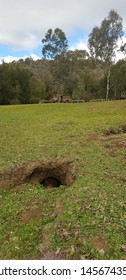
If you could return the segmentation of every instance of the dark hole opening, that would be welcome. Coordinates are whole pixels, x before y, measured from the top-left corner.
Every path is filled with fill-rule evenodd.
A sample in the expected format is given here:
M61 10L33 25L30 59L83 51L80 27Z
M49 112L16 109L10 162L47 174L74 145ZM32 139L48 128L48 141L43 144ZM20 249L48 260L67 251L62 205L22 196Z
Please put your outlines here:
M55 188L60 186L61 185L63 184L57 179L52 177L48 177L46 178L42 181L41 180L40 184L47 188Z

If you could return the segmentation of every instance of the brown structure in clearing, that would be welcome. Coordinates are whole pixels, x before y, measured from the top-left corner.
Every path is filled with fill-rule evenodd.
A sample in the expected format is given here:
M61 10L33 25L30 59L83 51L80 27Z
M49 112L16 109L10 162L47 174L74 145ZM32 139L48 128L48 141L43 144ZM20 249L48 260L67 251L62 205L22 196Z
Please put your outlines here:
M71 100L71 99L70 95L61 95L59 98L59 102L62 103L63 102L64 103L72 101Z
M66 103L69 102L67 103L71 102L71 98L70 95L57 95L50 100L52 103Z

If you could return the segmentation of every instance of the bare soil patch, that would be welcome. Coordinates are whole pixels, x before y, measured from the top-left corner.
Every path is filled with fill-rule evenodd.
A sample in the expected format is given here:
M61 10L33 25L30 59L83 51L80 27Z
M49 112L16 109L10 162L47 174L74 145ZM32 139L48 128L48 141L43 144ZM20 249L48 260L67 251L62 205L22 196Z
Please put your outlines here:
M105 136L103 136L97 133L91 133L87 135L85 139L87 141L104 141L106 139Z
M48 249L44 251L39 255L38 259L45 260L66 260L68 259L67 255L63 252L62 252L59 250L58 250L55 252L54 250Z
M125 131L126 125L121 125L116 131L112 128L105 130L104 134L103 135L96 133L92 133L87 135L85 138L86 141L97 141L101 143L108 151L108 154L111 156L115 156L115 153L119 151L119 149L125 149L126 147L126 136Z
M46 225L43 230L42 235L42 241L40 245L40 253L38 257L38 259L45 260L62 260L67 259L67 257L66 253L59 248L55 251L49 247L52 247L50 246L51 240L51 230L53 227L53 223L50 223Z
M125 176L113 174L109 174L108 177L110 180L117 181L122 181L124 184L126 181L126 176L124 175Z
M104 131L104 135L109 136L107 135L111 135L115 134L113 135L117 134L126 133L126 124L122 124L123 125L119 125L117 128L111 127L105 130Z
M55 216L58 217L62 215L63 207L63 200L60 198L56 201L55 206Z
M126 135L122 134L118 135L120 136L109 136L104 143L104 147L108 150L108 154L111 156L115 156L116 152L117 152L121 149L125 149L126 147Z
M5 189L23 185L26 184L40 184L47 188L59 187L61 185L71 186L74 183L75 179L75 167L73 161L74 160L65 159L61 159L57 158L59 159L48 159L50 160L41 159L26 163L23 165L19 167L15 167L8 171L4 170L0 170L0 188L1 188Z
M94 236L91 240L91 242L93 246L96 250L105 250L106 246L106 242L107 243L103 238L102 236L98 235Z
M28 209L25 211L18 212L17 216L21 219L21 224L25 224L29 223L32 219L36 219L42 216L42 205L41 207L39 206L34 209Z
M108 129L103 130L103 134L96 133L92 133L88 134L85 138L85 140L90 141L98 141L103 142L107 140L105 139L112 139L110 138L114 136L112 135L116 135L120 134L122 135L126 133L126 124L123 124L119 126L116 128L112 127L106 128Z
M23 210L17 212L16 215L19 219L21 224L25 224L29 223L32 219L36 219L40 217L44 216L42 204L35 198L31 198L29 199L28 199L24 201L22 201Z

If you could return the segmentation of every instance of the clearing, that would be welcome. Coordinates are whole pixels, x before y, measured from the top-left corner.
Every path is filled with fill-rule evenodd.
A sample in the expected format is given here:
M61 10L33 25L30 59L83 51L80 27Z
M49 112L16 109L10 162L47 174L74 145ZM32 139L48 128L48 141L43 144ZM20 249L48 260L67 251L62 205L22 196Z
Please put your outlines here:
M1 133L0 146L1 153L0 162L0 259L122 259L126 259L126 132L126 100L97 103L69 104L49 104L6 106L0 106L0 129Z

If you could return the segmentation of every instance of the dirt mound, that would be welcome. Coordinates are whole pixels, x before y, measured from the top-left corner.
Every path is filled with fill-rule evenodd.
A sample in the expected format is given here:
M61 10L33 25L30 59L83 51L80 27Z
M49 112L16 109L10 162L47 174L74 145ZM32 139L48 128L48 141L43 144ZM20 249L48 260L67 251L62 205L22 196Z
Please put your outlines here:
M46 160L44 159L40 159L30 162L29 162L19 167L15 167L8 171L4 170L0 170L0 188L6 189L7 188L11 188L24 184L41 184L45 187L49 188L54 187L59 187L60 185L64 185L68 186L72 185L75 180L75 169L74 165L73 160L65 159L50 159Z
M123 125L119 125L117 128L111 127L109 128L104 130L104 135L109 136L109 135L118 134L126 133L126 124L121 124Z

